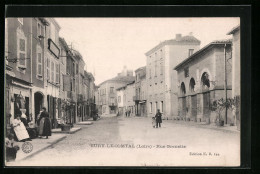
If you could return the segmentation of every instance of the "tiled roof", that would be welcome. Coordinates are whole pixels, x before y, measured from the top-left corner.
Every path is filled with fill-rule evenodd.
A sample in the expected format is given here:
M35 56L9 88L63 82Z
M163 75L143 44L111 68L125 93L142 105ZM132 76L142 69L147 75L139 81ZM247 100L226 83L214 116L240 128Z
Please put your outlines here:
M105 83L108 82L120 82L128 84L129 83L135 80L135 77L133 76L117 76L115 77L105 81L98 85L100 86Z
M189 57L182 61L181 63L174 67L174 70L178 70L179 68L180 67L186 63L190 61L196 57L198 55L207 49L214 45L223 44L230 44L232 43L232 39L226 39L224 40L217 40L213 41L204 47L193 54Z
M168 45L173 45L185 42L187 43L191 43L200 44L201 41L196 38L193 36L187 35L189 36L183 36L179 39L178 40L174 39L170 40L166 40L162 42L144 54L147 56L150 54L163 46Z

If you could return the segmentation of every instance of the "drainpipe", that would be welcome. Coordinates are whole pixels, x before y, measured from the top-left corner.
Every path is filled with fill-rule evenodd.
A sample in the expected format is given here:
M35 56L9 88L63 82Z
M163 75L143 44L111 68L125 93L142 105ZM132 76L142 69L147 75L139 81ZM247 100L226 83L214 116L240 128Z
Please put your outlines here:
M225 98L225 102L227 102L227 78L226 63L226 43L224 46L224 84ZM225 107L225 115L226 125L227 123L227 107Z

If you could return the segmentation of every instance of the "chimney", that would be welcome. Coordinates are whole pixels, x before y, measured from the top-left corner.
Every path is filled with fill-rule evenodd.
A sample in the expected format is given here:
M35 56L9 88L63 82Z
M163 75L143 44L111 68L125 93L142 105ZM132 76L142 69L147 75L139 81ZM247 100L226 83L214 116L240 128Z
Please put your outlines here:
M176 41L180 41L180 40L182 36L181 34L176 34Z
M193 36L193 32L191 32L190 31L189 36Z

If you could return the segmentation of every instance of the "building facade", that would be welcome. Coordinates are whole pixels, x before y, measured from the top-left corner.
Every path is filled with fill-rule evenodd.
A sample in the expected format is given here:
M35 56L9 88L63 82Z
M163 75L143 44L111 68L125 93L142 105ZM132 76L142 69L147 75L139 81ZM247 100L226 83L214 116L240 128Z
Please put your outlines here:
M135 95L133 99L135 102L135 111L136 111L135 115L138 116L147 116L147 102L146 104L147 98L146 94L147 92L146 74L146 67L141 67L136 70L135 71Z
M5 81L6 98L5 102L6 114L6 123L9 128L10 122L16 116L24 112L30 122L29 126L34 127L39 113L43 106L47 107L52 124L52 128L56 128L62 118L67 120L66 123L75 123L80 120L77 116L77 111L82 111L77 108L77 103L82 103L76 99L81 99L80 95L84 95L84 69L85 63L81 57L70 49L64 39L59 37L60 25L52 18L7 18L5 21L5 62L6 66L5 71L6 76ZM94 77L90 75L90 88L87 92L91 94L93 103L94 89Z
M178 102L176 85L177 83L177 73L172 71L172 67L176 66L179 63L186 58L190 54L198 50L200 46L200 41L191 34L187 36L181 36L181 34L177 34L175 39L169 40L162 42L150 50L146 54L146 70L147 92L147 112L148 116L153 117L156 113L157 109L160 109L164 118L170 118L178 113L178 108L176 103Z
M114 116L118 114L117 99L117 93L116 89L120 88L120 87L124 86L130 82L134 81L134 76L130 73L123 74L125 73L120 73L119 73L118 76L115 77L111 79L105 81L100 84L97 92L99 101L97 101L97 108L99 108L99 113L104 116ZM124 72L125 68L124 68L123 72Z
M226 34L231 35L233 36L232 41L233 39L232 46L232 86L232 98L238 99L239 101L239 105L234 112L234 115L236 119L235 125L236 124L239 131L240 129L240 106L240 97L241 79L241 69L240 64L241 60L240 55L240 25L235 27L232 30Z
M207 119L211 122L215 122L216 116L212 111L211 113L210 107L213 101L218 99L225 98L225 91L227 92L227 96L231 98L232 88L232 66L227 62L232 62L231 51L231 40L225 40L223 41L216 41L212 42L189 57L179 64L174 68L177 72L178 76L178 114L181 118L186 119L197 121L206 121ZM227 119L227 123L233 123L233 118L229 112ZM226 77L226 82L227 86L225 86L225 75ZM225 61L225 54L226 56L226 64ZM225 69L225 63L226 65L226 72Z

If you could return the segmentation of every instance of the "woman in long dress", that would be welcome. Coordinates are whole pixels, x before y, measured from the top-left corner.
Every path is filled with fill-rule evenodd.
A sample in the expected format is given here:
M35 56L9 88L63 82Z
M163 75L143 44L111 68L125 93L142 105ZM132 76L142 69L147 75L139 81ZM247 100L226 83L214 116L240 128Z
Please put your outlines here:
M46 112L46 108L44 107L43 106L42 111L40 115L39 124L39 136L46 136L46 139L48 139L48 136L51 136L51 123L50 121L48 112Z
M20 116L18 116L11 122L13 123L11 123L16 136L19 142L20 141L30 140L29 134L28 133L23 123L20 118Z

